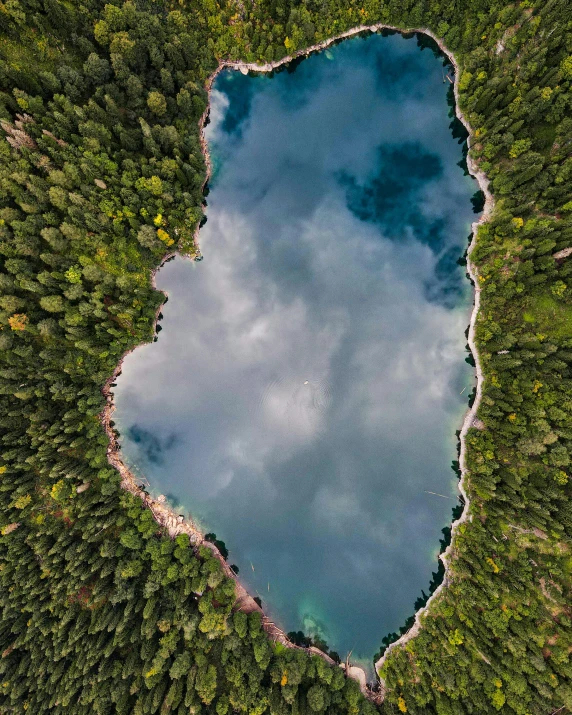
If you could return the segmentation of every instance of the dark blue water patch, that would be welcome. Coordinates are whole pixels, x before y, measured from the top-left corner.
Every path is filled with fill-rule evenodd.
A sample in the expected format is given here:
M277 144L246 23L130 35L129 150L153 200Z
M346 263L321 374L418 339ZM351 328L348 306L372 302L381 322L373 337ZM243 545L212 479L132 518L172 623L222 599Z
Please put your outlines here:
M165 438L161 438L150 431L136 424L132 424L129 428L126 435L128 439L138 446L138 448L145 460L151 464L158 465L163 465L166 453L173 448L177 442L177 436L173 433Z
M229 104L221 125L221 130L228 134L233 134L240 137L243 123L247 120L250 114L253 96L257 89L256 84L252 82L245 76L235 71L223 71L217 78L217 90L225 94L229 99Z
M426 150L422 145L409 142L398 146L386 145L378 147L379 160L376 174L363 185L358 185L356 177L340 174L339 183L345 188L348 208L361 220L376 224L381 236L402 242L413 239L429 247L436 256L434 273L425 284L427 298L452 308L456 306L462 298L465 286L465 278L456 266L461 253L459 246L447 246L447 238L451 233L448 216L434 217L431 212L427 212L425 195L429 184L438 182L443 176L443 166L439 156Z
M441 218L434 220L424 212L423 203L424 193L429 182L435 182L444 175L440 156L428 151L418 143L408 142L397 145L386 144L377 148L378 160L375 175L362 184L353 176L340 172L339 177L340 184L345 187L348 207L360 220L377 224L384 236L406 241L409 231L413 232L413 237L431 247L434 252L441 251L443 244L442 231L444 223Z
M375 71L377 89L381 93L391 92L393 97L398 101L415 96L421 96L422 90L420 83L423 78L425 69L423 59L420 54L412 55L406 52L402 54L396 53L378 53L375 47L370 47L371 58ZM406 83L399 80L402 76L407 76L409 81Z

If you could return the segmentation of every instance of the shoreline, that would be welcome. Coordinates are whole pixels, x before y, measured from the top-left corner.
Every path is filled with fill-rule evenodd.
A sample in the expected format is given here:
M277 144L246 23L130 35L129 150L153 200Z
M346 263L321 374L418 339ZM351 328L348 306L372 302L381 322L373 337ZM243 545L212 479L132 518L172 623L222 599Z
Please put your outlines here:
M205 540L204 535L191 518L186 519L183 515L177 513L166 501L165 497L161 495L155 499L139 483L138 478L129 468L122 459L120 445L111 422L116 407L113 398L112 385L121 373L125 358L144 343L140 343L123 354L111 376L106 380L102 391L107 403L100 415L100 419L109 441L107 449L107 459L110 465L118 471L121 477L121 488L140 498L145 506L149 508L156 522L165 529L172 540L181 533L189 536L190 546L196 553L200 545L210 549L214 558L218 560L225 575L233 580L235 585L235 600L232 611L241 611L246 613L259 612L262 618L262 627L272 641L288 647L304 650L311 654L320 654L331 666L336 664L327 654L312 646L304 648L291 642L284 631L271 620L246 589L214 543ZM151 272L151 286L156 289L156 275L166 262L177 255L176 251L164 256L159 266ZM156 329L158 317L164 304L160 304L156 311L153 324ZM162 291L166 298L167 293Z
M466 488L467 475L466 454L466 437L469 429L474 426L482 430L481 423L476 422L482 395L484 376L475 339L476 323L480 307L480 297L481 291L476 268L471 260L471 255L476 245L479 226L489 220L494 208L494 199L489 189L489 181L484 173L478 170L470 155L472 133L470 125L459 106L459 66L455 57L430 30L416 30L428 35L433 39L452 64L455 70L453 87L455 103L455 115L467 130L467 166L469 174L474 178L485 197L485 204L480 218L471 225L472 236L467 252L467 272L474 288L474 299L470 317L467 341L475 362L476 388L475 399L465 415L459 436L459 464L461 475L457 486L464 502L463 510L459 518L451 523L451 538L449 546L438 556L445 568L443 580L422 608L415 613L415 621L411 628L398 639L388 646L381 657L373 664L384 690L384 681L378 672L393 649L404 645L418 634L422 626L422 618L427 612L433 600L437 598L450 582L449 573L455 546L454 541L456 533L462 524L470 520L470 501Z
M422 608L416 612L413 626L397 640L388 646L379 660L374 663L378 690L372 688L363 669L348 662L340 665L346 672L347 677L352 677L357 681L363 694L378 704L384 700L385 684L378 672L392 649L403 645L417 635L422 625L421 620L431 603L448 583L449 560L452 556L454 536L460 525L469 519L470 500L465 489L466 471L466 449L465 438L469 428L473 425L481 399L483 375L474 338L476 321L480 305L480 289L475 268L469 259L476 242L478 226L486 221L492 213L494 201L488 187L489 182L484 173L476 170L468 152L467 165L469 173L477 182L485 197L485 206L480 219L472 223L472 236L467 253L467 270L474 289L474 300L469 325L468 343L475 361L476 395L472 406L466 413L459 436L460 445L459 460L461 475L458 488L464 500L462 516L451 524L451 543L439 556L445 567L444 579ZM236 592L235 610L261 613L263 627L270 639L285 646L306 651L311 655L319 655L332 665L336 664L326 653L313 646L306 648L296 645L288 639L285 632L266 616L263 609L248 592L215 545L204 540L204 536L191 519L187 520L162 501L152 498L138 483L137 478L122 461L120 447L110 422L115 408L111 387L120 373L125 357L139 346L139 344L124 353L110 378L106 381L102 391L107 403L101 415L101 421L109 440L107 451L108 463L120 472L122 488L139 497L150 510L158 524L166 529L171 539L182 533L189 535L192 547L196 550L201 545L208 547L220 563L226 576L234 580ZM458 92L459 68L455 57L430 30L422 28L401 28L383 23L358 26L279 60L261 65L241 61L222 60L206 80L207 105L199 120L199 134L201 150L205 161L205 176L202 186L203 193L212 175L212 163L204 130L210 113L210 95L213 84L219 73L226 68L237 70L246 75L250 72L269 73L296 60L321 51L342 40L367 32L374 34L385 29L405 34L424 34L430 36L455 69L454 83L455 115L463 124L468 132L467 145L470 151L471 128L460 109ZM187 258L194 260L201 256L198 238L203 221L199 220L193 234L195 253ZM151 285L156 290L156 272L170 259L177 256L177 251L166 255L151 274ZM155 327L162 305L157 308L153 325Z

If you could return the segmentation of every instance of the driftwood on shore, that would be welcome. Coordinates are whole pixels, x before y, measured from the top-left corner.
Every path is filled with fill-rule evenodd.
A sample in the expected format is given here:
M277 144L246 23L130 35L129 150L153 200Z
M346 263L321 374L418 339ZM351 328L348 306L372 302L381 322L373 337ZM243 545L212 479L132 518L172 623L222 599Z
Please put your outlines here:
M164 527L172 538L183 533L188 535L193 546L203 545L210 549L221 565L225 574L235 582L236 596L235 609L248 613L261 612L263 629L273 641L292 648L301 648L289 640L283 630L265 616L262 608L247 591L215 545L205 540L203 534L193 522L176 513L162 500L152 498L138 483L137 478L121 460L119 445L110 421L114 408L111 386L120 372L126 353L103 388L107 403L102 415L102 423L109 439L108 456L109 463L118 470L121 476L121 486L141 499L151 511L157 523ZM469 519L470 502L466 489L467 470L466 463L466 435L472 425L481 430L484 426L476 417L481 398L483 375L475 340L475 327L480 304L480 291L476 270L470 258L476 242L478 226L490 217L494 204L486 176L473 164L469 153L467 160L469 173L476 179L485 196L485 205L481 218L472 224L472 237L467 256L467 269L475 290L474 301L469 327L468 341L476 366L476 395L472 406L467 412L461 429L459 461L461 474L459 489L464 505L462 516L452 524L450 544L440 557L446 569L443 581L426 603L416 614L413 626L387 649L375 665L377 673L392 650L401 646L417 635L422 625L422 621L432 602L449 583L449 567L453 556L455 535L460 525ZM201 151L204 156L206 169L203 192L212 174L212 164L204 131L210 111L210 91L219 72L228 67L244 73L269 73L295 60L320 51L343 39L367 32L375 33L387 29L405 34L420 33L431 37L453 65L455 72L453 83L456 116L469 132L469 147L471 129L459 106L459 67L454 55L447 49L442 41L426 28L400 28L382 23L359 26L274 62L261 64L222 60L206 82L205 87L209 95L207 106L199 121ZM348 676L357 680L363 693L375 702L383 701L385 687L382 678L374 690L368 686L365 671L349 662L342 665ZM327 654L315 647L302 649L323 658L331 664L336 664ZM200 256L198 236L200 223L194 232L195 258ZM155 287L156 271L152 271L152 286ZM162 265L176 254L172 253L164 258ZM158 307L155 319L156 323L160 311Z

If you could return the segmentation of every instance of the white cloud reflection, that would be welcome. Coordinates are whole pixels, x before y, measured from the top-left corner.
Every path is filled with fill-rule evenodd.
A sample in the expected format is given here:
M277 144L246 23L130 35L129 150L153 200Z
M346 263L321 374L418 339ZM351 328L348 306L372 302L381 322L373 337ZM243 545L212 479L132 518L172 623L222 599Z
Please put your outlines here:
M198 265L178 259L159 271L158 286L169 291L159 341L128 356L117 389L118 421L123 434L134 424L161 444L176 434L174 445L151 464L144 439L124 439L125 452L160 490L173 494L223 539L252 589L257 589L288 629L297 629L309 603L335 648L371 657L386 633L402 624L436 565L430 558L455 502L426 495L425 489L454 496L454 475L449 466L455 455L454 424L459 424L466 398L458 395L471 373L463 361L468 302L457 295L454 309L435 271L443 252L452 246L462 254L471 218L470 196L474 189L457 167L461 151L450 135L439 63L409 40L379 37L345 43L334 49L336 63L315 56L290 73L271 78L222 78L214 93L209 132L216 158L224 157L209 199L208 222L199 235L205 260ZM421 147L425 155L438 157L441 169L414 190L402 189L391 199L392 225L382 218L362 220L351 209L343 176L355 177L356 192L372 192L382 146ZM244 82L255 82L244 116L225 129L225 118ZM441 219L439 233L433 244L399 216ZM387 194L404 181L403 166L384 166Z

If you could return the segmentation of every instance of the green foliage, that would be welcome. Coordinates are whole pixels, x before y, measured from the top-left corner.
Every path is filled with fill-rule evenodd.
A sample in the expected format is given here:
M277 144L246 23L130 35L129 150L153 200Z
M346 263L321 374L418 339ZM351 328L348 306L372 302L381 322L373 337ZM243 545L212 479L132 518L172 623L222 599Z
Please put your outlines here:
M503 712L512 715L540 715L572 707L570 583L572 392L572 257L556 259L554 254L572 246L571 12L564 0L507 4L470 0L466 3L326 0L322 3L268 0L252 3L194 1L189 4L39 0L5 2L0 13L0 186L0 508L0 708L1 712L108 713L371 713L373 708L341 671L300 650L270 646L258 615L234 611L234 588L209 549L194 550L184 535L171 542L136 498L121 490L119 475L107 464L107 440L98 419L105 402L100 391L125 351L154 336L153 320L164 297L150 288L150 273L173 247L194 254L193 236L202 213L205 170L197 124L206 107L205 82L221 58L271 61L354 26L382 21L405 27L432 27L455 53L460 65L460 103L475 132L470 157L490 179L497 206L491 220L481 228L473 258L478 270L482 301L476 333L485 377L479 418L486 429L471 429L467 438L471 518L458 531L448 585L426 615L419 636L390 654L383 671L387 692L382 710L417 715Z
M147 104L152 113L158 116L162 116L166 114L167 110L167 104L165 96L159 92L154 91L149 93L147 100Z

